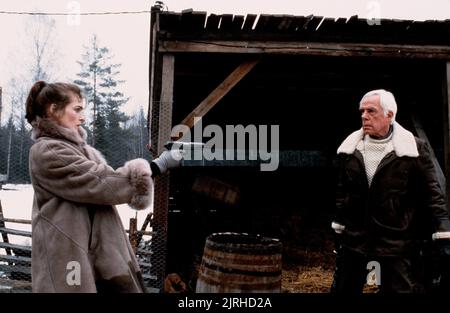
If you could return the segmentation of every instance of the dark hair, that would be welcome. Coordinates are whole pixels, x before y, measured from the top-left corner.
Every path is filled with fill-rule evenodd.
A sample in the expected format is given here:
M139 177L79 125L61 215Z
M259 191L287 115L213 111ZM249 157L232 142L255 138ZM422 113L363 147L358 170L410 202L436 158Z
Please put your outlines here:
M25 117L30 124L38 117L45 117L50 104L56 104L56 110L60 110L64 109L66 105L70 103L74 94L81 99L83 98L82 91L77 85L68 83L47 83L43 81L37 81L31 88L27 97L25 105L26 105L26 113Z

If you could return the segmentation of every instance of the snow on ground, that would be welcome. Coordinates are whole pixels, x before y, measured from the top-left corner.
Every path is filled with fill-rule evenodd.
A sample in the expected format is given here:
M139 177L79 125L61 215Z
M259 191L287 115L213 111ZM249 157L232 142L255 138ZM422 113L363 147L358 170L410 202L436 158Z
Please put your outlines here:
M4 218L21 219L31 220L31 215L34 191L31 185L17 185L7 184L2 186L3 190L0 190L0 199L3 211ZM140 229L148 213L152 211L152 207L139 211L133 210L126 204L116 206L125 229L129 229L129 222L130 218L137 217L137 223L138 229ZM23 244L31 245L31 238L27 238L22 236L8 235L10 242L25 245ZM6 227L20 230L31 231L31 225L27 224L23 224L6 222ZM148 236L144 236L144 240L148 240ZM152 230L148 226L146 230Z

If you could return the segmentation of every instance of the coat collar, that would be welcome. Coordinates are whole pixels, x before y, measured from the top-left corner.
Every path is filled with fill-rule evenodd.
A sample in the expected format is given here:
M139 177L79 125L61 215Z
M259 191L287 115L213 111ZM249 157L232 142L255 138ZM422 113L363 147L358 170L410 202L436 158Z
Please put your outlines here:
M399 157L407 156L410 157L418 157L419 155L416 141L413 134L409 131L404 128L396 122L394 122L393 127L392 143L394 148L395 154ZM353 154L358 144L364 137L362 127L348 136L342 143L338 149L337 153Z
M31 137L34 141L41 137L49 137L58 139L62 139L70 141L78 145L83 145L86 143L87 135L86 131L81 127L78 128L78 131L60 126L57 122L50 118L43 118L37 117L35 121L32 122L32 133Z

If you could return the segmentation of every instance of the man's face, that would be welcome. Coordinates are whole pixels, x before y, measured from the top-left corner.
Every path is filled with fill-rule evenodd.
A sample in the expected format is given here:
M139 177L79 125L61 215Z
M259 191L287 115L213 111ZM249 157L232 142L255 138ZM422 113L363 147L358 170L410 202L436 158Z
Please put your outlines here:
M360 110L364 134L370 135L371 137L376 138L383 137L388 133L393 113L389 111L386 117L380 104L380 95L371 95L373 96L366 97L360 106Z

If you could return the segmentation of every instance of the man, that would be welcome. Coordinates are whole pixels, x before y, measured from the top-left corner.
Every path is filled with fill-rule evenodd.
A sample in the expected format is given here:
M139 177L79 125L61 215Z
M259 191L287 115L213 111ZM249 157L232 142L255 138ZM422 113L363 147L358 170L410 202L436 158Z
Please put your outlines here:
M424 247L422 243L432 239L446 254L450 241L450 225L443 188L438 183L436 171L431 158L429 148L424 141L414 136L395 121L397 105L393 94L385 90L374 90L365 94L360 102L360 111L363 127L349 135L338 148L339 173L336 198L337 214L332 224L338 245L335 274L331 292L361 293L365 283L375 274L379 291L384 293L401 292L424 292L423 263L420 256Z

